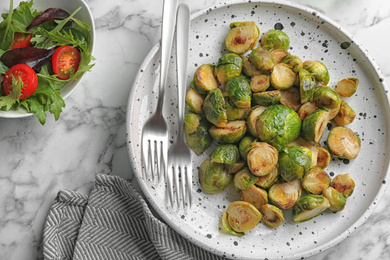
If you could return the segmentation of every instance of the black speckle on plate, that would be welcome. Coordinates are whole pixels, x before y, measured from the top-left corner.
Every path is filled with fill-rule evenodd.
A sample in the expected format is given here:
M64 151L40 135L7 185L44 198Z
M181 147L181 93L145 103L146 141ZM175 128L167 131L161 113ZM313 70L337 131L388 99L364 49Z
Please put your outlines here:
M349 46L350 48L351 42L344 42L340 44L340 47L343 49L347 49Z
M274 25L274 29L279 30L283 30L284 28L284 27L281 23L277 23Z

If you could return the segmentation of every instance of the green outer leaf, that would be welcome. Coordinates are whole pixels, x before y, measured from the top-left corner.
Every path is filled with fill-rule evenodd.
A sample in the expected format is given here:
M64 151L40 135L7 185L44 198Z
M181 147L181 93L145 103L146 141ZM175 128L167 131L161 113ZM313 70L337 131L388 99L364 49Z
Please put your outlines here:
M9 13L2 16L4 20L0 23L0 40L1 38L0 45L0 49L7 50L11 48L14 37L14 31L11 22L12 22L13 4L13 0L10 1Z

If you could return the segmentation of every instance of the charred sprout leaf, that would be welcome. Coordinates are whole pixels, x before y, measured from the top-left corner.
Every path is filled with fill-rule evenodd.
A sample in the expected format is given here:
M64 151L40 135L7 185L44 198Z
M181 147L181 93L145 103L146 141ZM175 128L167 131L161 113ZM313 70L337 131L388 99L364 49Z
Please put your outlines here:
M331 155L327 149L321 147L317 147L318 154L317 157L317 162L316 166L321 167L319 168L325 169L330 163L331 159Z
M284 221L284 216L283 211L279 208L273 205L269 204L264 204L260 209L261 212L263 216L262 221L265 225L271 228L276 228L280 226Z
M309 195L303 197L299 199L293 208L293 220L297 223L299 223L307 221L319 215L324 212L324 211L330 207L330 204L328 199L320 195L309 194Z
M240 76L230 79L226 84L226 90L228 94L228 95L234 104L239 108L250 108L251 104L252 92L250 86L248 82L244 76Z
M322 62L318 61L305 61L303 64L303 69L307 70L310 73L314 76L317 82L321 82L323 85L327 85L329 82L329 73L327 68Z
M297 56L293 55L288 55L282 58L281 63L285 63L288 67L290 67L293 72L295 73L299 73L299 72L303 67L303 63L301 59Z
M251 90L256 93L257 92L262 92L267 90L270 86L270 79L269 75L254 75L251 77L250 84Z
M360 150L361 146L361 141L359 137L350 129L346 127L339 126L332 129L329 134L327 140L327 145L330 152L332 156L340 158L352 159L356 158Z
M191 113L186 113L184 116L184 130L186 134L190 134L194 133L200 124L201 118L201 116L197 114Z
M280 90L287 89L293 86L296 80L296 75L291 69L289 66L283 63L279 63L274 66L270 77L270 82L273 87Z
M243 168L234 175L233 184L234 189L239 192L250 188L258 179L259 178L252 173L250 171L248 168Z
M316 82L315 77L306 70L302 69L300 70L299 70L300 90L300 94L301 102L302 104L310 101L315 91L316 86Z
M279 49L288 50L290 42L288 35L284 32L280 30L270 30L263 34L261 38L261 43L262 47L268 50L274 50Z
M264 176L260 176L259 175L258 180L255 184L255 185L260 187L264 189L267 189L273 185L278 179L279 175L277 167L273 170L268 174Z
M323 108L332 109L337 108L340 104L341 100L339 96L334 90L329 87L320 87L314 92L313 96L313 100L316 104L318 107Z
M70 14L64 10L59 8L50 8L48 9L36 16L32 22L26 27L26 31L28 31L32 28L42 23L50 20L59 19L66 19Z
M280 183L276 183L271 186L268 192L269 199L271 203L279 207L280 209L285 210L292 208L301 196L302 190L301 184L299 180L295 180L295 181Z
M50 62L55 49L43 49L32 47L26 47L24 48L17 48L6 52L1 56L0 60L3 62L5 66L10 67L14 66L14 65L22 63L26 64L35 70L39 70L42 66Z
M338 94L343 97L350 97L356 92L359 81L357 78L349 78L341 80L337 84L336 89L335 89Z
M228 164L232 164L236 163L240 160L240 156L238 148L236 145L228 144L224 144L226 145L221 145L216 148L211 155L211 162L221 163Z
M338 191L332 187L327 187L329 188L324 189L322 193L324 197L328 199L330 205L329 209L334 213L341 211L344 209L346 203L346 199L343 193Z
M193 85L190 86L199 93L202 94L207 94L212 90L216 88L218 88L218 82L214 74L214 66L211 64L204 64L197 68L197 69L195 73L194 74L193 81Z
M201 165L199 169L199 175L200 183L204 192L211 194L215 194L220 192L224 190L232 180L232 175L228 173L225 169L223 164L214 163L209 160L205 160Z
M264 71L270 71L273 69L274 65L273 57L271 53L267 50L261 47L252 50L250 54L249 55L249 60L254 66L257 70Z
M205 115L208 121L219 127L223 127L226 125L227 121L226 107L225 100L221 91L219 88L218 88L211 90L207 95L203 104L203 109L205 113Z
M337 126L344 126L352 123L356 117L356 112L350 107L348 103L343 100L341 100L341 103L340 108L338 113L334 119L333 119Z
M204 114L204 112L202 106L205 100L205 96L204 96L192 89L190 89L187 93L185 99L186 105L189 109L192 112L198 114Z
M271 53L273 57L274 63L276 64L280 63L283 59L285 57L289 55L289 52L285 51L287 50L281 49L274 49L276 50L272 50Z
M230 224L229 224L227 211L226 210L223 214L221 221L222 226L224 230L228 232L230 234L239 236L243 236L246 234L243 232L237 232L232 228Z
M310 114L315 111L319 109L319 107L314 103L316 102L307 102L303 104L302 104L297 113L302 121Z
M272 91L267 91L263 92L253 93L253 104L267 107L270 106L277 104L281 98L281 94L280 90L274 90Z
M334 177L331 183L331 187L344 194L344 195L347 199L353 192L355 188L355 183L353 179L351 178L349 174L339 174Z
M278 171L283 180L288 181L299 180L303 178L310 166L311 162L311 153L309 149L305 147L301 146L285 146L279 155L278 166Z
M242 191L241 192L241 200L244 201L251 203L253 206L259 210L264 205L268 203L268 196L267 191L254 185L253 185L246 189Z
M208 133L208 128L207 123L202 120L201 120L199 125L193 133L189 134L185 133L185 139L187 144L197 155L201 155L206 149L210 147L213 141L213 140L209 132Z
M278 151L272 146L267 143L263 142L258 142L252 146L252 148L247 155L247 160L248 166L250 170L254 175L259 176L264 176L268 174L272 171L277 167L278 159Z
M243 61L241 57L237 54L233 53L227 53L220 58L219 59L214 71L215 75L220 83L224 85L232 78L240 76L242 71Z
M327 110L322 109L318 109L310 114L303 120L302 125L302 137L306 140L310 142L319 143L326 129L327 125L329 121L329 114Z
M248 132L253 136L256 137L258 137L257 126L257 122L261 113L266 109L267 109L267 107L261 106L254 106L247 119Z
M247 155L252 148L252 146L256 141L256 139L254 137L250 136L246 136L242 138L239 143L239 151L242 158L246 161L247 159Z
M231 144L235 143L239 141L245 136L247 129L246 121L242 120L239 120L235 121L230 121L226 123L224 127L222 127L212 126L209 130L209 132L213 139L220 143L227 144Z
M302 180L302 186L308 193L320 195L324 189L328 188L330 186L331 180L330 176L321 168L319 167L315 167L311 169L307 173Z
M231 202L226 210L227 214L227 218L230 225L234 231L239 232L245 232L250 230L256 227L260 223L262 216L260 212L251 204L247 202L243 201L235 201Z
M258 40L260 31L256 24L252 21L247 21L243 22L235 22L230 24L231 29L227 35L225 39L225 44L228 51L239 54L243 54L249 50L254 48Z

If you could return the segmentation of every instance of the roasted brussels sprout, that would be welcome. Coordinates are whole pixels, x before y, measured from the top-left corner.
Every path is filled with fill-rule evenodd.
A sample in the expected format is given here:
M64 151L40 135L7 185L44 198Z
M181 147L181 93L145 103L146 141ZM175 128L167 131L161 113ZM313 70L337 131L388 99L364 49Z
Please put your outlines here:
M255 75L259 75L262 74L262 71L258 70L249 59L247 56L241 55L242 61L243 61L242 72L247 76L251 77Z
M309 149L305 147L301 146L285 146L279 154L278 166L278 170L279 174L283 179L283 180L288 181L299 180L303 178L310 166L311 162L311 153Z
M302 104L297 113L302 121L306 118L306 116L319 109L319 107L314 103L316 102L307 102L303 104Z
M254 48L258 40L260 31L255 22L251 21L247 21L243 22L235 22L230 24L231 29L227 35L225 39L225 44L228 51L239 54L243 54L249 50Z
M257 142L252 148L247 155L247 160L248 166L250 170L254 175L259 176L264 176L268 174L277 167L278 159L278 151L272 146L267 143L263 142Z
M201 119L200 124L194 132L190 134L185 133L185 139L187 144L197 155L201 155L206 149L210 147L213 141L213 139L208 131L209 127L208 124L209 124L206 120L202 120Z
M275 147L280 150L287 144L293 141L299 136L301 128L301 121L299 117L295 111L288 107L283 105L275 105L264 110L261 114L257 122L257 130L260 140L267 142Z
M350 97L356 92L359 81L357 78L349 78L341 80L337 84L336 89L335 89L338 94L343 97Z
M214 73L220 83L224 85L232 78L240 76L242 69L243 63L242 59L238 54L232 53L226 53L220 58L219 59L215 68Z
M311 169L310 169L307 173L302 180L302 186L308 193L313 194L320 195L324 189L325 189L330 186L331 180L330 176L321 168L319 167L315 167Z
M283 210L291 209L301 196L302 190L301 184L299 180L293 180L295 181L280 183L276 183L272 185L269 189L268 194L270 202Z
M330 152L332 156L340 158L352 159L356 158L360 150L361 146L361 141L359 137L350 129L342 126L338 126L333 128L329 133L327 140L327 145Z
M328 150L324 148L320 147L317 147L318 154L317 157L317 163L316 165L321 168L324 169L329 165L331 160L331 156Z
M240 236L244 236L246 234L243 232L236 232L230 225L228 219L228 215L226 211L223 214L222 219L221 217L221 222L223 230L228 232L229 234L234 235Z
M254 106L247 119L248 132L253 136L256 137L258 137L257 126L257 122L259 118L259 117L264 110L268 108L267 107L261 106Z
M312 142L319 143L326 129L327 125L329 121L329 114L327 110L321 109L319 109L311 113L303 120L302 125L302 132L301 134L304 139L310 142Z
M246 164L245 162L241 160L242 161L235 162L237 163L229 164L224 164L225 169L226 169L229 174L234 174L241 170Z
M262 92L267 90L270 86L270 80L269 75L254 75L251 77L250 84L251 90L256 93L257 92Z
M301 102L302 104L310 101L315 91L316 87L316 81L314 76L306 70L305 69L301 69L299 70L300 92L300 96Z
M240 76L230 79L226 84L226 91L228 95L234 104L239 108L250 108L251 106L252 91L248 82L244 76Z
M203 109L205 113L205 115L208 121L212 123L218 127L223 127L226 125L227 121L226 105L225 100L221 91L218 87L215 89L211 90L206 97L204 102L203 105Z
M236 191L240 192L244 190L249 189L258 179L259 178L252 173L250 171L248 168L245 167L239 171L234 175L233 182L233 186Z
M184 131L186 134L190 134L194 133L200 124L201 118L201 116L197 114L191 113L186 113L184 116Z
M273 57L274 63L277 64L281 62L283 58L289 55L289 52L283 49L274 49L276 50L272 50L271 53Z
M238 108L231 100L227 95L225 98L225 99L227 118L228 121L241 120L251 112L251 109L249 108Z
M352 123L356 117L356 112L350 107L348 103L342 100L341 99L341 103L339 111L334 119L333 119L337 126L344 126Z
M235 143L239 141L245 136L247 129L246 121L242 120L239 120L235 121L229 121L224 127L220 127L212 126L209 130L209 132L213 139L220 143L229 144Z
M247 202L243 201L235 201L231 202L226 210L228 223L233 230L237 232L245 232L250 230L257 226L260 222L262 218L260 211L256 209L253 205Z
M338 191L332 187L327 187L329 188L324 189L322 193L324 197L328 199L330 205L329 209L334 213L341 211L344 209L346 203L346 199L343 193L342 193Z
M261 47L252 50L250 54L249 55L249 61L253 64L255 68L261 71L271 71L274 66L274 63L272 53L267 50Z
M215 149L211 155L211 162L221 163L228 164L232 164L236 163L240 160L240 156L239 151L237 146L232 144L225 144L217 147Z
M206 97L192 89L191 89L187 92L185 100L186 104L186 105L189 109L189 111L198 114L204 114L204 112L202 108L203 103L204 103L205 98Z
M355 183L353 179L351 178L349 174L337 174L333 179L331 183L331 187L335 188L338 191L343 193L346 198L348 198L353 192L355 188Z
M303 139L302 137L298 137L297 139L290 143L285 146L301 146L306 147L310 150L311 154L311 163L310 168L311 168L315 167L317 163L318 151L317 147L313 145L309 142Z
M284 216L283 211L279 208L273 205L269 204L264 204L260 209L261 214L262 212L263 219L262 217L262 222L266 225L271 228L276 228L280 226L284 221Z
M268 50L272 50L279 49L288 50L290 42L289 36L284 32L280 30L270 30L263 34L261 38L261 46L266 49Z
M299 73L299 72L303 67L303 63L301 59L297 56L293 55L288 55L282 58L281 63L285 63L288 67L290 67L293 72L295 73Z
M263 92L253 93L253 104L267 107L270 106L277 104L281 98L281 91L279 90L274 90L272 91L267 91Z
M310 194L308 195L300 198L294 206L293 209L293 218L294 222L299 223L307 221L319 215L331 206L330 205L329 200L321 195Z
M341 100L339 96L334 90L329 87L320 87L314 92L313 96L313 100L316 104L318 107L323 108L332 109L337 108L340 104Z
M218 88L218 82L214 74L214 65L210 64L204 64L197 68L197 69L194 75L194 78L192 83L190 86L199 93L202 94L208 94L208 92L216 88Z
M277 167L276 166L274 170L273 170L268 174L263 176L259 176L258 179L258 181L254 184L257 186L264 189L267 189L273 185L278 179L279 175Z
M303 63L303 69L307 70L310 73L315 77L316 81L322 83L323 85L327 85L329 82L329 73L327 68L322 62L318 61L306 61L304 62Z
M280 103L296 111L300 108L301 105L300 96L299 90L295 87L292 87L287 89L281 90L281 96Z
M291 69L289 66L283 63L279 63L279 64L274 65L272 72L270 76L270 82L271 84L274 88L282 90L283 89L287 89L293 86L296 80L296 75Z
M200 183L204 192L211 194L215 194L220 192L224 190L232 180L232 175L228 173L225 169L223 164L218 163L214 163L207 159L200 166L199 171L199 175Z
M264 205L268 203L268 196L267 191L258 187L254 185L253 185L248 188L249 189L243 190L241 192L241 200L244 201L248 202L255 206L258 210Z
M239 143L239 151L242 158L246 161L247 159L247 155L252 148L252 146L256 141L256 139L254 137L250 136L246 136L242 138Z

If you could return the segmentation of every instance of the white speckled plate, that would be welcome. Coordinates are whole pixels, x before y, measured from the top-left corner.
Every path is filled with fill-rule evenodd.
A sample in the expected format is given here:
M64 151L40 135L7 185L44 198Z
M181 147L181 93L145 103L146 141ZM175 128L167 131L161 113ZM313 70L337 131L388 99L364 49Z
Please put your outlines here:
M243 237L227 235L220 232L218 226L222 214L231 201L238 200L240 196L230 187L220 194L210 195L203 192L199 183L197 167L211 154L212 148L208 149L202 157L193 156L194 175L193 180L195 203L192 210L188 212L177 211L166 208L165 184L154 184L141 178L140 140L142 127L155 108L158 90L157 80L159 71L159 46L153 47L141 67L130 93L127 115L127 129L129 154L135 175L144 194L158 214L176 231L197 245L215 253L229 258L248 259L294 259L311 256L327 249L337 244L347 237L368 218L382 194L388 181L389 155L389 122L390 112L387 88L377 67L354 38L330 19L311 9L291 3L272 1L238 1L234 4L215 6L192 16L190 36L190 49L188 67L188 82L190 82L197 67L205 63L215 63L224 52L224 39L229 29L229 24L234 21L252 20L257 23L262 33L274 28L281 28L290 36L291 44L290 53L300 56L303 60L319 60L327 65L330 73L330 86L335 86L336 82L346 77L357 77L360 81L358 91L347 100L357 114L357 118L349 127L360 135L362 142L362 149L357 160L333 160L326 170L332 177L338 174L349 173L356 182L356 187L344 210L336 214L327 212L312 220L301 224L293 224L290 211L286 211L286 219L283 225L277 229L270 229L261 224ZM178 126L176 116L175 63L173 58L171 66L164 112L170 127L170 140L174 140Z

